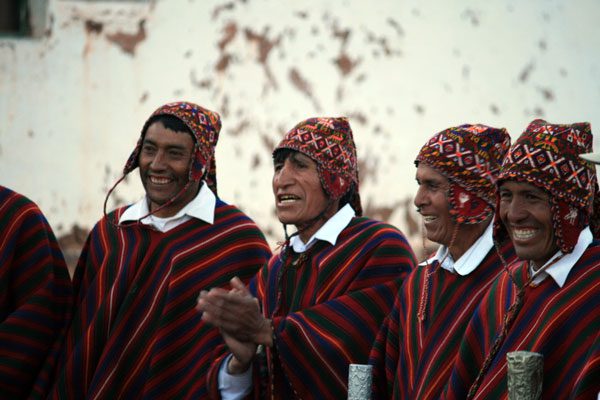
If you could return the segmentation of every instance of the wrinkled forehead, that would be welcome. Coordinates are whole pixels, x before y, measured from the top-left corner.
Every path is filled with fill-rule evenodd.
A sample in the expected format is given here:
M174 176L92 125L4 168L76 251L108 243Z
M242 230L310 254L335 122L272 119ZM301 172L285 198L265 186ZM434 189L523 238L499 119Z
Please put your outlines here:
M418 181L422 182L429 181L444 184L451 182L441 171L423 162L417 163L417 166L415 176Z
M506 179L498 181L498 186L499 190L509 191L517 193L526 192L534 193L538 194L542 194L546 196L550 196L547 190L540 186L538 186L529 181L513 179Z
M289 159L293 161L299 161L315 163L316 165L316 161L308 155L296 150L292 149L285 148L281 148L273 152L273 160L274 164L278 164L282 163L286 160Z

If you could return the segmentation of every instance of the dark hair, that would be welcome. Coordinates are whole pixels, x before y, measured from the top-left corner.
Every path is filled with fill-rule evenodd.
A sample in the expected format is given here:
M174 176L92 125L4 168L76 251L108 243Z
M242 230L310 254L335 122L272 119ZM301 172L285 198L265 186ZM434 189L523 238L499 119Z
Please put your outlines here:
M338 210L347 204L351 204L357 193L356 185L353 181L348 191L339 199ZM273 154L273 161L275 164L284 162L291 155L299 152L291 149L284 148L275 150ZM329 195L321 182L321 186L326 194L330 197Z
M356 185L353 181L348 191L340 198L339 203L338 210L345 206L347 204L348 204L352 205L353 200L354 200L358 193L356 189ZM358 209L354 211L358 212Z
M291 154L296 152L298 151L290 149L284 148L282 149L278 149L274 151L272 156L274 164L277 163L281 163L285 161Z
M182 120L177 117L173 115L167 114L160 114L150 118L146 124L142 135L146 135L145 134L147 130L152 124L156 122L160 122L165 128L177 132L186 132L190 134L195 141L194 135L192 131Z

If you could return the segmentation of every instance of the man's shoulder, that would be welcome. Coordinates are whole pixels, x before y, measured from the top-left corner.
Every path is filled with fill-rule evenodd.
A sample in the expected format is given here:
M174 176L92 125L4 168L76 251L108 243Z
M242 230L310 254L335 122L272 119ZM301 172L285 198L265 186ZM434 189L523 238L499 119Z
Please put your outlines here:
M362 216L353 218L347 228L348 229L364 231L368 231L372 233L387 233L393 235L397 235L403 238L405 237L401 230L392 224L371 218Z
M10 204L12 208L20 208L28 206L29 207L36 210L40 210L36 203L24 195L6 187L0 185L0 205Z
M215 206L215 222L220 217L224 217L228 218L231 217L235 217L252 221L252 219L239 207L235 205L226 202L219 198L217 198Z
M235 205L229 204L218 198L217 199L215 209L214 226L231 226L235 228L236 224L239 229L254 229L260 231L260 230L254 220L238 207Z

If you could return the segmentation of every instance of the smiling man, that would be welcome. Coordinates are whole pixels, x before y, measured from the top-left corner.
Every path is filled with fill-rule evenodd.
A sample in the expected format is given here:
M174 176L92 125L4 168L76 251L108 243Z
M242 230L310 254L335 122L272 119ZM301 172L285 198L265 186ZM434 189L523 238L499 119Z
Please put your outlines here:
M312 118L301 122L288 132L274 151L274 172L272 184L277 215L283 226L294 225L298 231L286 239L279 254L274 255L267 266L260 271L248 289L235 280L231 292L215 289L201 294L198 306L203 312L203 318L219 327L232 354L216 360L211 371L209 383L213 397L234 398L249 395L259 398L294 399L346 399L349 363L367 363L369 349L381 322L390 310L396 293L404 277L415 265L413 252L403 234L393 226L361 216L356 151L349 123L345 118Z
M595 399L600 391L600 274L600 242L594 239L598 237L598 186L594 166L579 158L579 154L591 152L593 141L589 123L558 125L535 119L511 148L504 162L498 179L499 195L495 233L495 240L512 239L518 258L493 284L470 321L458 354L446 395L449 399L492 399L507 398L506 353L519 350L540 353L543 357L543 378L542 399Z
M391 312L379 333L371 354L370 363L374 365L373 399L433 399L439 396L451 372L451 363L470 317L482 295L503 269L502 259L511 260L515 255L509 240L495 248L492 239L492 222L495 206L496 178L503 159L510 145L510 138L506 130L480 125L462 125L446 129L433 136L422 148L416 158L416 179L419 187L413 202L423 219L424 232L428 240L441 244L437 253L421 264L406 278Z
M221 124L218 114L188 102L165 104L155 111L144 125L138 143L126 164L122 179L138 167L146 195L135 204L117 209L99 221L87 239L74 276L74 284L78 294L75 315L66 337L66 346L51 398L72 399L122 398L127 399L206 399L206 376L214 348L221 342L219 332L205 323L195 309L196 299L201 290L214 287L229 287L229 280L235 276L247 281L269 260L270 250L260 230L245 214L217 197L216 174L214 152Z

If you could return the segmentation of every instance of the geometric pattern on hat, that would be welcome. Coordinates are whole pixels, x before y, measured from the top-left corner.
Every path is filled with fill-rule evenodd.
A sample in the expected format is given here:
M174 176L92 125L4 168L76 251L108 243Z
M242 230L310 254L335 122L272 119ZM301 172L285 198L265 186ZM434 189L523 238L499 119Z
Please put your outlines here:
M154 117L161 115L171 115L182 121L190 130L194 136L195 146L191 160L189 172L189 177L190 181L197 181L204 179L213 192L217 194L215 150L221 128L221 122L219 114L193 103L180 101L165 104L154 111L145 123L141 131L140 137L135 148L129 158L122 173L126 174L130 172L139 165L139 157L145 133Z
M493 214L495 203L496 181L499 170L505 155L510 146L510 136L505 128L496 128L480 124L466 124L446 129L432 136L421 149L415 160L415 164L423 163L435 169L447 178L450 183L448 198L450 205L450 213L456 222L470 224L482 222Z
M349 191L353 182L355 186L356 196L351 203L357 215L361 215L362 209L358 192L359 180L356 148L353 138L352 130L346 117L314 117L300 122L288 132L274 150L273 154L283 149L295 150L306 155L316 162L320 180L324 189L331 199L336 200L340 198Z
M513 180L533 184L549 193L553 219L553 226L558 248L565 253L570 253L577 242L581 230L589 224L594 211L594 200L598 200L597 192L598 188L595 169L592 164L580 158L579 154L592 152L593 140L590 124L586 122L570 124L552 124L540 119L535 119L526 129L511 147L504 162L498 180ZM499 224L496 231L504 228Z

